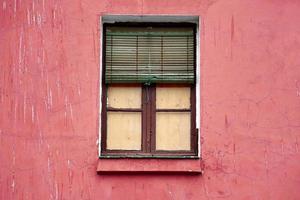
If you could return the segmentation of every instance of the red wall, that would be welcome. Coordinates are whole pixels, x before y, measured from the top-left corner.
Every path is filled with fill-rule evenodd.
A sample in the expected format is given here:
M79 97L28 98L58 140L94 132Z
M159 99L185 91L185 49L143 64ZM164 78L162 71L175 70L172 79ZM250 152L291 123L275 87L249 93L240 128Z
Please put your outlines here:
M127 0L0 0L0 199L131 199L273 199L300 199L300 54L300 2L295 0ZM97 159L98 124L99 58L100 47L99 16L107 14L145 14L201 15L201 148L205 174L198 176L172 175L96 175Z

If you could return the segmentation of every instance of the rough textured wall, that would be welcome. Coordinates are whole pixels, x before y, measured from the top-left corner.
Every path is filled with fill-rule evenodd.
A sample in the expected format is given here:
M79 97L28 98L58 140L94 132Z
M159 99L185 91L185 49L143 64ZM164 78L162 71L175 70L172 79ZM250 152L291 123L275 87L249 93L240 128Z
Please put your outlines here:
M261 0L172 0L14 0L0 0L0 199L179 199L300 199L300 193L300 54L300 2L296 0L275 1ZM99 57L100 48L99 37L99 16L105 14L166 14L201 15L201 122L202 154L204 166L203 176L167 175L113 175L101 176L96 174L97 158L98 123Z

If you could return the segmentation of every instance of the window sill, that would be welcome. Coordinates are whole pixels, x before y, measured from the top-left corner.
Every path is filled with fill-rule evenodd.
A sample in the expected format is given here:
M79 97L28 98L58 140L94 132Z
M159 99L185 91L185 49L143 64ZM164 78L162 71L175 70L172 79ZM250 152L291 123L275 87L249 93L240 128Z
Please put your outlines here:
M139 158L141 159L99 159L97 169L97 174L181 174L198 175L202 174L201 160L199 159L145 159Z
M102 155L98 158L103 159L111 159L118 158L123 159L121 158L139 159L174 159L199 159L199 157L194 155L179 155L181 154L175 155L170 155L166 154L158 155L154 155L136 154L114 154L110 154L106 155Z

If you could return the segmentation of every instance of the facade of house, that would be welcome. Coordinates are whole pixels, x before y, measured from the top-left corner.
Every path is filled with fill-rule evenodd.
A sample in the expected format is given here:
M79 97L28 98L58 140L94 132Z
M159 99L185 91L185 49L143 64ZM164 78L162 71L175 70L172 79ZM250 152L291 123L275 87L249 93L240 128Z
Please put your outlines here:
M295 200L300 198L300 54L300 2L296 0L184 0L49 0L0 0L0 199L116 199L129 200L176 199L180 200L229 199L262 199ZM104 69L106 64L104 60L103 24L108 21L151 23L191 23L195 25L194 61L195 73L195 106L182 111L195 113L191 127L197 129L197 135L193 135L195 143L192 152L167 155L145 152L138 158L117 153L117 158L111 159L108 145L103 149L103 140L107 139L109 145L123 145L127 148L128 143L115 143L114 139L103 138L102 114ZM176 148L182 144L182 149L191 144L179 139L175 145L162 142L160 148ZM150 134L152 126L146 126L145 135ZM145 139L144 148L153 148Z

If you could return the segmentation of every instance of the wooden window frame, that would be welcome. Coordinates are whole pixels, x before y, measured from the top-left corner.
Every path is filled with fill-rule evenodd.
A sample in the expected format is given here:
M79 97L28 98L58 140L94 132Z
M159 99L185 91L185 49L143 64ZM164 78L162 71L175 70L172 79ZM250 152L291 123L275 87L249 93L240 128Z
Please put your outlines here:
M109 84L105 84L105 58L106 46L105 42L106 34L106 24L103 24L103 52L102 67L102 78L101 82L102 88L102 94L101 99L102 103L101 122L101 148L100 157L103 158L198 158L198 130L196 127L196 83L190 84L152 84L148 85L144 84L125 83L119 84L115 83ZM142 118L142 133L141 150L110 150L106 148L107 136L107 111L112 112L141 112ZM156 135L155 131L156 127L156 112L190 112L191 118L190 122L191 124L190 142L191 148L190 150L156 150ZM142 86L142 104L141 108L125 109L107 108L107 90L108 86L112 87L117 86L124 86L128 87L133 86ZM190 109L156 109L156 88L161 86L166 87L190 87ZM145 27L150 26L167 27L165 26L178 27L191 26L191 23L122 23L109 24L109 26L115 25L118 26L128 26L126 27L134 26L134 27L138 26ZM195 76L196 74L196 53L197 49L196 44L196 25L194 25L194 64ZM147 103L147 98L150 98L150 103Z

